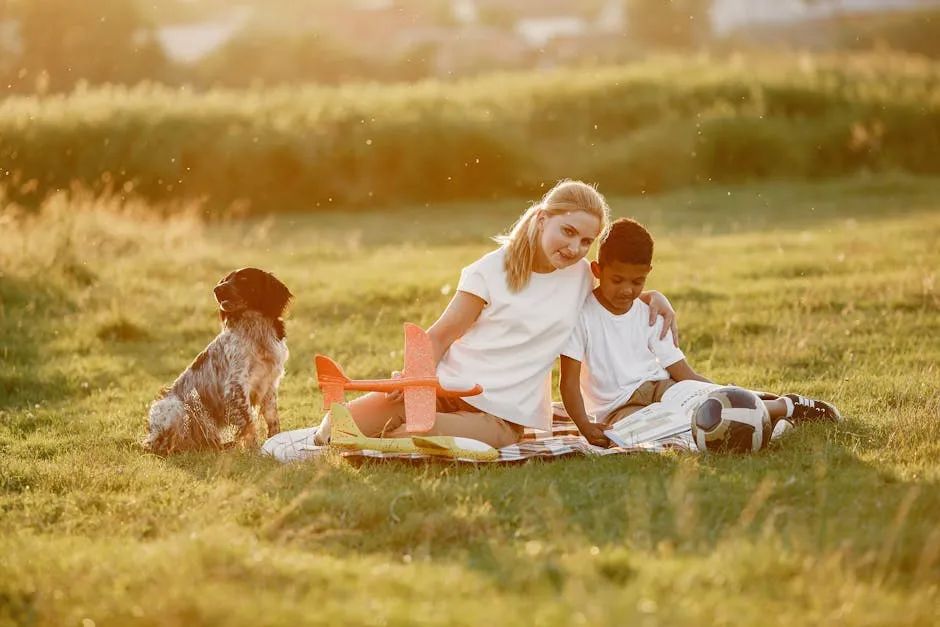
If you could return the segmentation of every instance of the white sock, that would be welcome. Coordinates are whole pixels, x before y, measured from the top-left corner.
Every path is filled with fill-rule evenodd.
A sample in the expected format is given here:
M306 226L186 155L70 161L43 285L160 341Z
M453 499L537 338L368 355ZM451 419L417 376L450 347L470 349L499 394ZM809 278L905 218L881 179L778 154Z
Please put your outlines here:
M794 410L794 405L793 401L789 398L785 396L781 396L780 398L786 405L787 409L786 413L784 417L788 418L792 417Z
M328 413L324 415L324 416L314 436L314 444L321 446L329 444L331 433L331 425L330 414Z

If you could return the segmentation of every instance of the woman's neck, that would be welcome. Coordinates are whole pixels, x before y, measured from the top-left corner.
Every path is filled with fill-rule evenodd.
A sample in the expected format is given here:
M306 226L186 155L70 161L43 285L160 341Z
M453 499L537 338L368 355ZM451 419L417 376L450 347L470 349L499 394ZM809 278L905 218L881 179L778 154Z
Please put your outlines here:
M538 247L532 263L532 272L543 274L550 273L556 270L547 257L541 247Z

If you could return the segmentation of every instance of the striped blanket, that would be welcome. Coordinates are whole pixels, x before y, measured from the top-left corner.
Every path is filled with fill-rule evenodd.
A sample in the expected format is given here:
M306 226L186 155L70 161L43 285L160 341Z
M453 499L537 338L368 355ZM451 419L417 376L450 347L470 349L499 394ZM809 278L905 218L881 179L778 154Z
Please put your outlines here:
M446 461L457 461L471 463L506 463L521 462L535 458L556 458L572 455L609 455L642 452L663 452L671 450L690 451L696 450L689 431L650 442L644 442L628 448L619 447L603 448L593 446L580 436L576 426L570 421L555 420L551 433L527 430L523 440L517 444L499 449L500 455L497 460L487 461L460 458ZM330 447L313 445L313 438L316 428L309 428L280 433L267 440L262 448L262 452L284 463L310 459L325 453ZM371 450L337 450L337 453L347 458L370 458L416 460L433 458L422 453L387 453Z

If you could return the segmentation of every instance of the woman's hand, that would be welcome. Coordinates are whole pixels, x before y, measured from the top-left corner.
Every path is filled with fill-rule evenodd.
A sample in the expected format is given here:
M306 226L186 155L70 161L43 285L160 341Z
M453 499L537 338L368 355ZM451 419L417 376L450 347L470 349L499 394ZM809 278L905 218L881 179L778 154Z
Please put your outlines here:
M392 391L385 394L385 399L390 403L397 403L403 400L403 389L397 389ZM399 371L393 371L391 377L391 378L395 379L399 379L402 377L402 373Z
M650 326L654 325L658 316L662 316L664 320L660 336L660 339L664 339L670 330L672 333L673 341L675 346L679 346L678 331L675 311L666 297L661 293L657 291L651 291L648 304L650 309L649 316L649 322Z

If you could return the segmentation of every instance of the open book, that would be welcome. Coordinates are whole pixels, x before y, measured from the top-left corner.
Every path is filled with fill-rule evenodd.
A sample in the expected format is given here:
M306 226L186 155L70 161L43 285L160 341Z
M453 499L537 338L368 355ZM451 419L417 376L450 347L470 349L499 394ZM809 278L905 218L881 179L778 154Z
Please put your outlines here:
M613 442L622 447L629 447L671 436L690 430L692 415L708 393L723 386L717 384L686 380L677 383L667 390L660 401L643 408L615 423L603 433Z
M726 386L718 384L689 380L676 383L666 391L660 401L643 408L613 424L604 434L617 446L627 448L690 432L693 413L711 391ZM786 420L778 420L774 426L771 440L776 440L792 428L792 423ZM556 416L570 420L561 403L553 403L553 411ZM773 398L773 396L762 392L754 392L763 397ZM695 445L690 436L689 445L695 451Z
M603 433L615 444L622 447L630 447L683 433L691 430L692 414L708 393L723 386L722 385L691 380L677 382L665 392L661 400L639 410L615 423ZM553 405L553 412L557 417L571 420L561 403L556 401Z

